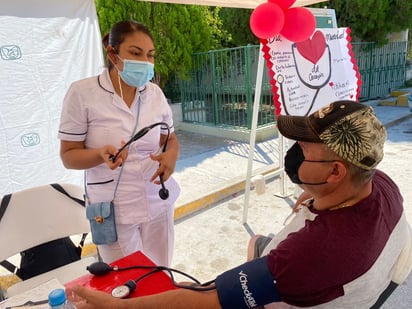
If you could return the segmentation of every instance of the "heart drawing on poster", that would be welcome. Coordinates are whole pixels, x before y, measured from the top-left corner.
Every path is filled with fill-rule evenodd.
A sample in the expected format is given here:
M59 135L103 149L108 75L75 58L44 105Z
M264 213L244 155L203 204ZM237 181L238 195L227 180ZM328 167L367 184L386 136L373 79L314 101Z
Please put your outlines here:
M299 52L302 56L303 57L308 60L314 64L316 64L322 56L326 48L326 41L323 33L319 31L316 31L312 37L304 41L296 43L296 47Z

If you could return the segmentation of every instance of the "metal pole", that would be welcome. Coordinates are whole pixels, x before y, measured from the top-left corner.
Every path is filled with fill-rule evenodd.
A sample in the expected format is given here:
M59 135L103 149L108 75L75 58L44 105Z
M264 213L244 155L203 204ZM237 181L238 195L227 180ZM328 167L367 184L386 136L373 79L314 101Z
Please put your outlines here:
M251 128L250 141L247 172L246 179L246 183L244 201L243 217L242 222L244 225L247 221L248 209L249 204L251 180L253 163L253 158L254 154L256 137L256 133L260 100L262 84L264 64L264 55L262 50L263 46L260 43L259 53L257 73L255 91L252 122Z
M280 191L282 196L286 196L287 192L286 177L285 178L284 165L284 137L279 133L278 141L279 153L279 166L282 171L282 172L280 175Z

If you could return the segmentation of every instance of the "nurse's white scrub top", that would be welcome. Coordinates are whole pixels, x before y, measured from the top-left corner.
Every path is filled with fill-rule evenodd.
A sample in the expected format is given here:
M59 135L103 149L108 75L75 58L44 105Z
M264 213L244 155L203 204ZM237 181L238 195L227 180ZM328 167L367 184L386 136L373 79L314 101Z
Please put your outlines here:
M142 87L137 89L135 98L130 109L115 92L107 70L100 75L74 82L69 88L64 99L58 136L59 139L67 141L85 141L86 148L99 148L109 144L121 148L121 140L128 141L132 135L137 121L136 132L142 128L158 122L166 122L170 128L170 132L174 132L172 111L161 89L155 84L149 83ZM122 224L132 224L146 222L165 212L173 206L179 195L180 188L176 181L171 177L165 182L165 186L169 191L169 199L161 200L158 193L162 186L149 182L150 178L158 167L158 162L150 159L149 154L154 153L159 153L163 150L159 147L160 133L167 134L167 130L158 125L141 138L130 145L127 159L124 165L119 184L114 198L116 222ZM113 200L114 192L121 168L112 170L104 163L86 170L87 195L90 203L108 201Z

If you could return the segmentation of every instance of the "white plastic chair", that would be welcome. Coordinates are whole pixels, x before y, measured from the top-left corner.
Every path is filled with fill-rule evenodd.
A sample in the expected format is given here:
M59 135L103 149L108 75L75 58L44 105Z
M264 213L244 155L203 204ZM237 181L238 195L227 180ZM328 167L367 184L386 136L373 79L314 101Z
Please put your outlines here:
M377 309L381 307L396 289L400 285L405 282L412 270L412 231L408 226L407 228L408 232L405 240L406 244L398 258L396 265L394 267L394 271L392 275L392 279L390 283L386 289L381 293L377 301L370 309Z
M25 250L50 241L61 238L86 233L90 233L90 226L85 214L85 208L74 200L62 193L58 191L50 185L44 185L16 192L12 194L9 204L0 222L0 261L7 259ZM81 260L18 283L10 287L6 292L9 297L19 293L23 292L49 280L56 278L63 284L76 278L80 275L86 273L86 266L96 260L95 258ZM69 195L78 199L83 200L83 189L79 186L71 184L60 184Z

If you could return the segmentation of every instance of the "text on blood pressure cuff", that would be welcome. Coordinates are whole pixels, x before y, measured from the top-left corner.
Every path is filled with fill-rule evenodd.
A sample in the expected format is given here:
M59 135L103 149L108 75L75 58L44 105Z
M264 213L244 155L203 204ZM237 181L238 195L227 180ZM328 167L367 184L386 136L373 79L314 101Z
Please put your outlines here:
M217 291L220 303L223 309L236 308L236 309L251 308L269 303L281 301L279 293L276 287L276 282L269 270L267 263L267 257L262 257L243 264L218 276L215 281Z

